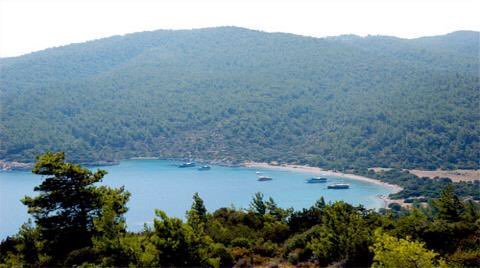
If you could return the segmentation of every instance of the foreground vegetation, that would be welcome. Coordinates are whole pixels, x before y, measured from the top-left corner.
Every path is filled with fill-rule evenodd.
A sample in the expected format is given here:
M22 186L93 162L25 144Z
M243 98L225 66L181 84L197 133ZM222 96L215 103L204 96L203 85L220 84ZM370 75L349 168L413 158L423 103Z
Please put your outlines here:
M161 210L157 210L153 226L136 233L127 231L124 216L130 194L125 189L94 185L105 175L105 171L92 172L78 165L66 163L64 153L47 153L37 159L33 172L45 176L43 182L34 189L40 194L34 197L26 197L23 201L36 222L23 225L15 236L9 237L0 243L0 267L25 266L72 266L76 265L127 266L242 266L268 264L318 266L333 264L340 266L407 267L480 266L480 207L472 201L462 202L455 194L452 187L446 187L439 196L426 206L407 210L396 207L378 212L340 202L326 204L322 198L310 208L297 211L279 208L271 198L266 199L258 192L253 198L249 209L221 208L211 213L207 211L199 194L194 194L192 207L186 214L186 221L168 216Z
M459 32L429 38L405 39L381 36L359 37L311 38L279 33L267 33L231 27L185 31L158 31L119 36L47 50L16 58L0 59L0 108L0 159L33 162L36 155L48 150L61 150L68 153L69 159L79 163L123 159L136 156L155 156L230 161L251 160L261 162L275 161L341 169L362 167L435 168L479 168L480 136L478 32Z

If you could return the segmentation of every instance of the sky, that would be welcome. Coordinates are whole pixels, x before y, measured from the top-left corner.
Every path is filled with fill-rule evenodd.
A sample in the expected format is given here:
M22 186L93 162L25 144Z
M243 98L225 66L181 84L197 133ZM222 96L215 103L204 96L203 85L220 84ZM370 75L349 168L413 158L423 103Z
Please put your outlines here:
M16 56L47 48L86 41L99 38L135 32L162 29L187 29L220 26L237 26L271 32L284 32L319 37L344 34L371 35L390 35L407 38L443 34L458 30L480 30L480 0L307 0L168 0L0 0L0 57Z

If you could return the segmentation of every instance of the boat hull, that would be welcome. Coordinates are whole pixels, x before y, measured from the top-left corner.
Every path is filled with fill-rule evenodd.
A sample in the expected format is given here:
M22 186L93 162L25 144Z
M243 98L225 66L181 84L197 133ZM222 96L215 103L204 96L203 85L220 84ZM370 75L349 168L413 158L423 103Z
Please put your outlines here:
M329 189L348 189L351 187L348 185L330 185L326 187Z
M211 169L211 167L207 166L203 166L197 169L200 171L207 171Z
M195 167L195 163L184 163L180 165L177 167L182 168Z
M327 179L325 178L312 178L308 180L307 179L307 183L326 183L327 181Z

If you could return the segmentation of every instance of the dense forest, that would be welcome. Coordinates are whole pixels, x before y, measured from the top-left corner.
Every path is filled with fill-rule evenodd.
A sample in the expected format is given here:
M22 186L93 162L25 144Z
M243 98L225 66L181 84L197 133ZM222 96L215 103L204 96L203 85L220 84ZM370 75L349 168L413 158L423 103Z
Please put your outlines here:
M385 36L313 38L280 33L268 33L233 27L221 27L195 30L143 32L50 49L18 57L0 59L0 159L33 162L35 156L48 150L61 150L67 152L70 160L82 163L117 160L137 156L155 156L240 162L244 160L289 162L333 168L384 167L411 168L479 168L480 139L479 78L479 32L462 31L440 36L411 39L403 39Z
M4 239L0 244L0 267L60 267L71 266L94 267L187 267L250 267L254 265L269 267L315 267L332 265L332 267L480 267L480 207L472 201L461 201L455 194L451 186L447 186L438 197L427 205L404 209L395 204L378 212L340 202L326 203L321 197L312 207L297 211L278 207L273 198L266 198L260 193L255 194L248 209L222 208L208 213L200 196L195 193L191 208L186 214L186 220L170 217L160 210L156 211L153 226L146 226L142 232L131 232L126 230L125 215L130 195L126 189L96 185L107 172L100 170L92 171L67 162L63 153L46 153L37 159L33 172L43 176L41 184L34 188L38 195L25 197L22 202L26 205L35 222L28 222L20 227L18 234Z

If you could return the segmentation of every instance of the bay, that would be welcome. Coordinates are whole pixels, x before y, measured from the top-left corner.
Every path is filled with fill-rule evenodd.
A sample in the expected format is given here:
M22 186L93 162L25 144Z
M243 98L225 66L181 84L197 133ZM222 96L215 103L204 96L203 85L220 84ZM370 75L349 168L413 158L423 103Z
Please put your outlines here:
M129 230L141 230L145 223L151 224L154 217L154 209L160 209L166 211L169 216L184 218L186 211L190 208L193 194L197 191L204 200L207 209L212 213L216 208L233 206L240 208L248 208L252 196L257 192L262 192L266 198L271 197L283 208L291 207L298 209L309 207L314 204L316 200L323 196L327 202L343 201L356 205L360 204L368 208L376 209L384 206L383 202L376 196L390 194L393 190L383 185L368 182L333 176L327 176L328 183L309 184L305 182L312 174L294 171L237 167L213 166L209 171L199 171L196 167L190 168L178 168L179 162L167 160L124 160L119 165L99 167L108 171L102 183L114 187L124 186L132 195L128 204L129 210L126 215ZM26 171L1 171L0 176L0 239L16 233L21 224L28 220L27 208L19 201L26 195L34 195L33 188L41 183L42 177ZM349 183L351 187L345 190L337 190L327 189L327 185L340 182ZM263 182L257 181L257 170L274 179Z

